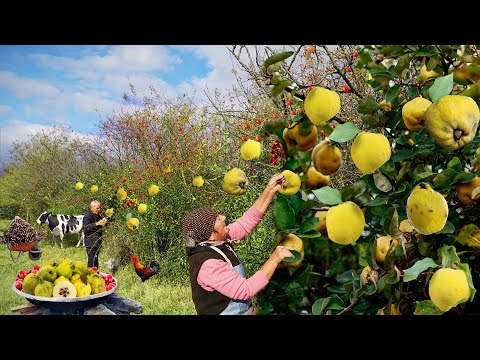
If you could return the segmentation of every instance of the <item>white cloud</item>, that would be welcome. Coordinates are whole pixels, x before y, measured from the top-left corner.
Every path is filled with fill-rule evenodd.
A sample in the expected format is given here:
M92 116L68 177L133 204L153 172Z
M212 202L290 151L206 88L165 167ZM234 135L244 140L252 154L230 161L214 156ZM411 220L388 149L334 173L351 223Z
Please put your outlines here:
M0 115L6 114L12 110L12 107L8 105L0 105Z
M28 141L32 135L40 131L53 131L54 127L49 125L36 124L16 119L12 119L6 124L0 125L0 163L6 163L10 157L9 150L11 146L14 142L21 142ZM98 139L96 135L80 133L80 132L73 131L69 134L74 137L93 140Z
M30 55L31 58L37 60L40 64L57 71L63 72L65 76L72 78L87 80L98 79L109 73L136 73L156 71L174 71L175 65L181 63L181 59L177 56L171 55L166 46L136 45L123 45L110 48L106 55L87 55L76 59L45 54L34 54Z
M0 71L0 87L4 87L9 91L13 92L18 98L23 99L30 98L36 96L50 96L54 97L59 96L60 93L58 89L47 81L32 79L28 78L20 77L15 74L11 72L5 71Z

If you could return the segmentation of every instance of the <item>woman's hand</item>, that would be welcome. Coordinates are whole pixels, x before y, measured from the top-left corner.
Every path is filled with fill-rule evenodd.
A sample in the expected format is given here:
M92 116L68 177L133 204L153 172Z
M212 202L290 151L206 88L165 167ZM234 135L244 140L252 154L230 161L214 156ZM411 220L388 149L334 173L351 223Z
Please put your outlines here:
M276 262L277 264L281 262L284 258L288 257L292 257L294 256L290 251L290 250L294 250L294 248L285 246L277 246L273 252L270 256L270 259Z
M286 180L283 174L281 173L276 173L278 174L274 174L269 181L267 186L275 192L282 187Z

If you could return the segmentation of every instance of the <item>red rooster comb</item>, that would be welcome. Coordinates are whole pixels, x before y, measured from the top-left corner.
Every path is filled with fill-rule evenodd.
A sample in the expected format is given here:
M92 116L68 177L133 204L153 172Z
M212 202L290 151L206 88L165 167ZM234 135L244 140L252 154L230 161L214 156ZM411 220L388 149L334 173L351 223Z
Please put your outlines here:
M133 255L131 257L132 264L133 263L138 259L137 256Z

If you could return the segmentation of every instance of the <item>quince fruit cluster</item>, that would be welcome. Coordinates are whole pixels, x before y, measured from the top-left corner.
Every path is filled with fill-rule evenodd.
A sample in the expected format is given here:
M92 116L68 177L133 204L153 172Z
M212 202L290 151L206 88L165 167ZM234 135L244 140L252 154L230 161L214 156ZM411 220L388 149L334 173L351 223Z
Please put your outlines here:
M68 258L61 258L55 261L50 260L41 265L37 265L29 270L20 270L17 275L15 282L15 287L19 290L28 294L40 297L67 298L81 297L100 293L111 290L117 286L117 282L111 273L107 274L103 274L95 267L88 268L86 263L81 261L73 261Z

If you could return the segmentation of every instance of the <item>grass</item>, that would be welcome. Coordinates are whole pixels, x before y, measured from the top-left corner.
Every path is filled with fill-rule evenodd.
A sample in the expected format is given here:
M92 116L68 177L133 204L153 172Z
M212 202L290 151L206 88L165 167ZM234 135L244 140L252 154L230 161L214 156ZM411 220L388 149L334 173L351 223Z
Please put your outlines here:
M158 274L143 283L134 271L133 265L129 263L112 273L119 283L116 293L141 303L143 307L142 315L194 315L195 311L191 296L191 291L188 285L172 283L163 281ZM75 247L79 236L64 237L64 248L60 249L58 245L53 249L51 245L51 233L46 238L38 243L38 247L43 251L41 258L36 261L30 260L27 252L21 253L12 250L12 256L16 257L21 254L19 259L13 262L8 248L4 242L0 243L0 290L2 294L0 298L0 315L15 315L20 313L11 311L11 308L28 303L26 299L15 293L12 289L17 273L22 269L28 270L37 265L41 265L48 260L55 260L65 256L74 260L87 261L87 255L84 247ZM106 254L101 252L99 258L101 271L107 273L111 272L101 263L107 260ZM10 224L11 220L1 220L0 221L0 234Z

